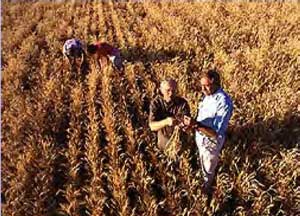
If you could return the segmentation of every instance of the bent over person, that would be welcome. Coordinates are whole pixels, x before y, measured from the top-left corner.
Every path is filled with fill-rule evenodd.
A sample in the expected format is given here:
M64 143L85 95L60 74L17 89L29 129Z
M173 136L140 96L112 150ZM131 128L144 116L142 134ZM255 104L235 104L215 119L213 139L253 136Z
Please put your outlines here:
M180 116L190 116L190 109L187 101L183 97L176 96L176 92L177 84L175 80L168 78L160 82L160 91L162 95L158 95L152 100L150 105L149 122L150 129L153 131L157 131L157 141L158 147L162 150L166 149L166 145L170 138L174 130L174 127L180 123L177 117ZM184 140L184 138L185 134L182 136Z
M76 66L78 59L80 62L80 67L85 61L86 56L85 54L82 43L77 39L72 38L74 39L69 39L64 43L63 48L63 56L67 58L70 65L72 66Z
M219 155L225 141L227 127L233 111L233 104L231 98L224 91L221 87L220 78L219 74L214 70L209 70L200 80L202 91L204 95L203 100L199 103L198 108L198 115L196 121L197 122L193 122L193 126L196 130L196 142L199 152L202 171L204 179L204 191L208 193L210 192L211 187L215 174L215 170L217 166L219 159Z
M111 61L112 65L120 72L122 72L124 68L123 63L119 49L116 48L105 42L99 43L101 42L96 42L98 43L90 44L87 46L87 50L88 54L92 55L95 59L100 69L103 69L107 64L107 60Z

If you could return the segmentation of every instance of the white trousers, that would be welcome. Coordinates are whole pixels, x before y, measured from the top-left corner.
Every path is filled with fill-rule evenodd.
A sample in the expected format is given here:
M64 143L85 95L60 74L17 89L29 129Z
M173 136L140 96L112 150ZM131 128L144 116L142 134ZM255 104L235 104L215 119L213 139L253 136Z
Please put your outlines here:
M198 149L199 153L202 172L204 178L205 186L206 187L210 187L213 181L215 174L215 170L218 164L219 160L219 155L221 151L224 141L223 139L215 140L208 138L208 137L197 134L196 135L196 142Z

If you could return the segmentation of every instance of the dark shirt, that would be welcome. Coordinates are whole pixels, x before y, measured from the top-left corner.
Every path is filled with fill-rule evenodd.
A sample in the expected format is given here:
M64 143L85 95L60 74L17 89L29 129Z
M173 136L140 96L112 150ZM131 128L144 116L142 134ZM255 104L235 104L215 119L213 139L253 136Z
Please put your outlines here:
M176 117L185 115L190 116L190 109L188 103L185 99L180 97L176 97L169 102L165 101L162 96L157 96L156 98L152 100L150 105L149 122L152 121L160 121L168 117ZM159 148L163 149L167 143L171 136L174 130L174 126L167 126L157 131L159 132L157 134Z

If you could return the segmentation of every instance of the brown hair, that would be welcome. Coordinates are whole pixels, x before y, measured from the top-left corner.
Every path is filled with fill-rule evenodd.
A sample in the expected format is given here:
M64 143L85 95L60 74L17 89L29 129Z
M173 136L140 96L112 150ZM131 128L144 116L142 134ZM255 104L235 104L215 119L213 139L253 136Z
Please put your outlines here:
M219 73L214 69L209 69L211 70L206 71L202 77L205 77L211 80L213 80L213 82L216 86L220 87L221 85L221 81Z
M91 54L95 54L97 50L97 46L93 44L89 44L87 47L87 52Z

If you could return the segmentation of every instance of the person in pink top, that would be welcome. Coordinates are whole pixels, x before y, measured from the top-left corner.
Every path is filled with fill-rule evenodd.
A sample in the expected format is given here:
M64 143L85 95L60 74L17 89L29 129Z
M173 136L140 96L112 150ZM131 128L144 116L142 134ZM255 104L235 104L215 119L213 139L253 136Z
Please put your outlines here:
M87 46L87 50L88 54L92 55L95 59L100 69L103 69L107 64L108 60L111 61L112 64L114 68L121 72L124 70L123 62L121 57L119 49L116 48L105 42L98 42L96 43L90 44Z

